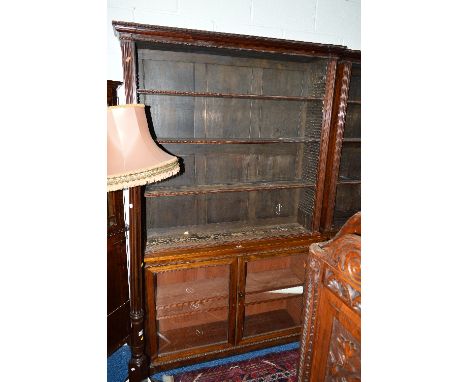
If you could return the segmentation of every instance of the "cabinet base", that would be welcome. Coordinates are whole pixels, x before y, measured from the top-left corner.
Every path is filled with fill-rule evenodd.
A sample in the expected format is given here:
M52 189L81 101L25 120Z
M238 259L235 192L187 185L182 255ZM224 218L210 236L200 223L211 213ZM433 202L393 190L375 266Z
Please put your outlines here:
M207 361L241 354L252 351L299 341L300 337L299 328L296 333L279 338L277 337L269 339L265 339L242 345L234 346L227 348L210 351L202 351L198 354L194 353L187 356L176 358L175 355L173 360L158 361L158 359L153 359L150 368L150 375L163 371Z

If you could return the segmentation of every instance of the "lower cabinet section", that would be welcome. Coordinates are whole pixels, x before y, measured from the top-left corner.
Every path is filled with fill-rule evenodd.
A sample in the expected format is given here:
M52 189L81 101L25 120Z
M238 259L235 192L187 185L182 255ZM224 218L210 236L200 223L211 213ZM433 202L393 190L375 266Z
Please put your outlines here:
M247 257L244 261L244 268L246 272L242 273L241 277L246 276L245 293L241 290L239 295L246 297L240 302L240 306L244 305L244 313L239 317L243 325L242 338L250 337L297 327L301 325L302 301L304 277L305 273L305 253L295 255L279 255L259 260Z
M298 339L301 327L306 251L306 246L301 253L277 252L264 255L233 254L229 257L222 259L207 259L179 264L157 265L157 262L146 265L147 315L147 350L154 368L160 364L180 364L191 363L190 359L200 354L231 352L262 343L264 347L275 345L275 340L289 337L293 341Z
M159 267L155 266L148 267L146 276L148 295L148 324L150 339L150 348L152 356L162 356L177 352L200 348L208 345L225 344L229 343L229 321L236 319L230 315L229 309L235 304L235 296L230 293L235 274L234 259L224 261L201 262L180 266L181 265Z
M154 305L148 313L150 324L150 332L152 347L152 353L160 356L183 350L188 350L209 345L228 343L229 315L229 308L234 302L230 294L230 281L234 271L234 261L230 260L226 262L196 263L181 267L148 267L150 281L148 285L151 301Z

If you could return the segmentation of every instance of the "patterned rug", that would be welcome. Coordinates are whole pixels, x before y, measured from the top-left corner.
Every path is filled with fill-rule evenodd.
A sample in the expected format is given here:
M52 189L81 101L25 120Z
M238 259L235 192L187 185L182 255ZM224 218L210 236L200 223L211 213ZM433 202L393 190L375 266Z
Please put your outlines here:
M243 361L226 364L188 372L174 376L174 382L268 382L272 381L279 382L296 382L296 369L298 364L299 354L298 349L282 352L269 354Z

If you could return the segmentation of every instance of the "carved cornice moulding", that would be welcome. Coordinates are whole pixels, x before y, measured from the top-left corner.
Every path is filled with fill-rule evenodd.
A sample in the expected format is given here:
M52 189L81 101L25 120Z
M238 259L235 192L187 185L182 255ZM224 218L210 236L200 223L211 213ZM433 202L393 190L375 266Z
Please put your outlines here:
M254 50L258 52L281 53L287 50L287 55L346 58L355 59L360 59L360 51L350 50L346 46L340 45L324 44L275 38L207 31L163 26L143 24L120 21L111 21L116 35L121 40L147 41L165 44L172 44L188 46L211 47L244 50Z

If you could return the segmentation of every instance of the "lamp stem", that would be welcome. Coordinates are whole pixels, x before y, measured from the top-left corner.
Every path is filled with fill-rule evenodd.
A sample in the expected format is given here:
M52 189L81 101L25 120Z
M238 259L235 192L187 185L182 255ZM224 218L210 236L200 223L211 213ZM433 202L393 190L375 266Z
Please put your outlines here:
M130 250L129 273L130 309L130 338L131 358L128 366L130 382L140 382L147 379L148 375L148 359L145 353L144 328L143 289L143 276L142 272L143 260L142 231L141 198L142 188L139 186L129 188L129 243Z

